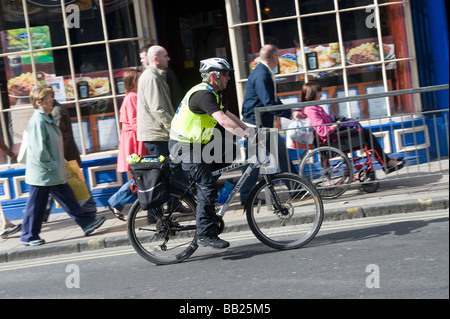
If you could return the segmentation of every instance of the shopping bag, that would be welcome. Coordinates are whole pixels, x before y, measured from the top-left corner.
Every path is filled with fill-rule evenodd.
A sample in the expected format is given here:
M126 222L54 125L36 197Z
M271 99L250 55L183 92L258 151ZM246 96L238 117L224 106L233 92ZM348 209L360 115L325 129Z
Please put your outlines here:
M1 204L0 202L0 233L4 233L3 232L5 229L6 224L6 220L4 216L3 211Z
M288 148L297 149L297 150L306 149L310 149L314 140L314 132L310 122L308 118L305 118L297 120L292 120L287 129L286 134L286 143Z
M81 207L91 196L83 176L81 172L77 162L75 160L66 162L66 168L68 176L67 182L72 189L73 193L74 193L75 197L80 204Z
M22 141L20 149L16 159L18 163L25 164L26 164L26 158L27 144L28 146L27 139L28 141L27 134L27 130L24 130L22 137Z

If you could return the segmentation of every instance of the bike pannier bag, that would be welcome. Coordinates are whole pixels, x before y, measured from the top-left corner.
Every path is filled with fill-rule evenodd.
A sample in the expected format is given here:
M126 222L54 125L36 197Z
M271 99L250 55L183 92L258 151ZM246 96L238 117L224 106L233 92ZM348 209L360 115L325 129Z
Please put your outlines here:
M167 161L162 162L156 161L155 162L135 163L130 164L137 188L137 197L143 210L148 210L161 205L167 201L169 197L169 178L171 173L169 165Z

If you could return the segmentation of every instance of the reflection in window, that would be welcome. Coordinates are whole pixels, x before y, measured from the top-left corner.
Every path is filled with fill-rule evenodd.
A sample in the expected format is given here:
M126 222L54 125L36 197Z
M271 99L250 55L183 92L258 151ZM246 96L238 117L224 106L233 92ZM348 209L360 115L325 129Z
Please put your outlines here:
M258 18L257 14L255 1L243 0L236 0L237 12L234 16L233 14L234 21L232 21L236 24L237 24L256 21Z
M264 39L266 44L272 44L276 45L279 49L289 48L293 48L298 42L299 37L298 33L297 20L293 19L293 20L282 21L269 23L265 23L263 26L264 30Z
M321 12L327 11L334 10L334 0L298 0L299 4L300 15L301 14L305 14Z
M264 20L283 17L293 16L296 14L295 10L295 6L292 0L287 1L271 0L259 0L260 4L261 12L262 19Z

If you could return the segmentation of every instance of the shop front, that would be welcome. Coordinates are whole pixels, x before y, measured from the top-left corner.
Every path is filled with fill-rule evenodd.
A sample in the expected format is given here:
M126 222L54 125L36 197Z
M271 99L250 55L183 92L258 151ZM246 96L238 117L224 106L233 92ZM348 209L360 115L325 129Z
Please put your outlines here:
M443 10L429 5L427 16L422 17L422 5L431 1L348 0L239 0L182 2L135 0L5 0L0 2L0 137L11 150L17 154L22 143L22 136L33 110L27 97L35 84L48 83L53 85L57 102L67 106L71 115L73 132L83 163L81 168L98 207L107 205L107 200L130 176L116 173L116 159L120 127L118 114L124 94L121 79L124 69L140 67L138 50L145 44L158 43L166 47L172 59L170 65L179 78L182 94L199 82L198 65L202 58L220 56L229 60L236 71L224 97L232 112L240 114L247 78L258 62L258 52L261 46L268 43L277 45L281 51L277 76L277 94L286 104L299 102L302 85L308 81L318 81L323 87L324 98L344 97L405 89L448 82L448 61L448 33L446 39L447 51L439 49L439 41L446 40L435 33L432 39L420 22L429 25L433 14ZM417 120L417 111L448 108L448 97L429 98L411 95L323 105L327 112L357 119L379 130L380 141L395 154L402 150L398 146L405 136L419 136L417 144L427 153L430 146L427 122ZM0 150L0 199L3 209L10 218L20 218L28 195L28 186L24 181L25 165L12 162L4 150ZM430 47L444 57L433 56L437 60L447 59L442 65L428 63ZM423 79L431 74L438 74L441 83Z

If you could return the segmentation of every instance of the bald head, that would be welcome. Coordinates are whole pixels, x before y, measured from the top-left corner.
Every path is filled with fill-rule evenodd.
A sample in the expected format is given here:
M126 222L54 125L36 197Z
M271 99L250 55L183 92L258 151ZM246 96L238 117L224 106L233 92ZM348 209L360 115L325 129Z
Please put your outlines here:
M166 69L170 60L170 58L165 48L161 46L157 45L154 45L149 48L147 52L147 57L149 65L155 68L162 69Z
M269 44L267 44L263 46L260 51L260 56L262 61L266 62L273 58L274 56L278 56L278 49L275 45Z
M275 68L278 64L278 59L279 53L278 49L275 45L269 44L267 44L262 47L260 51L260 55L261 61L268 65L271 69Z

